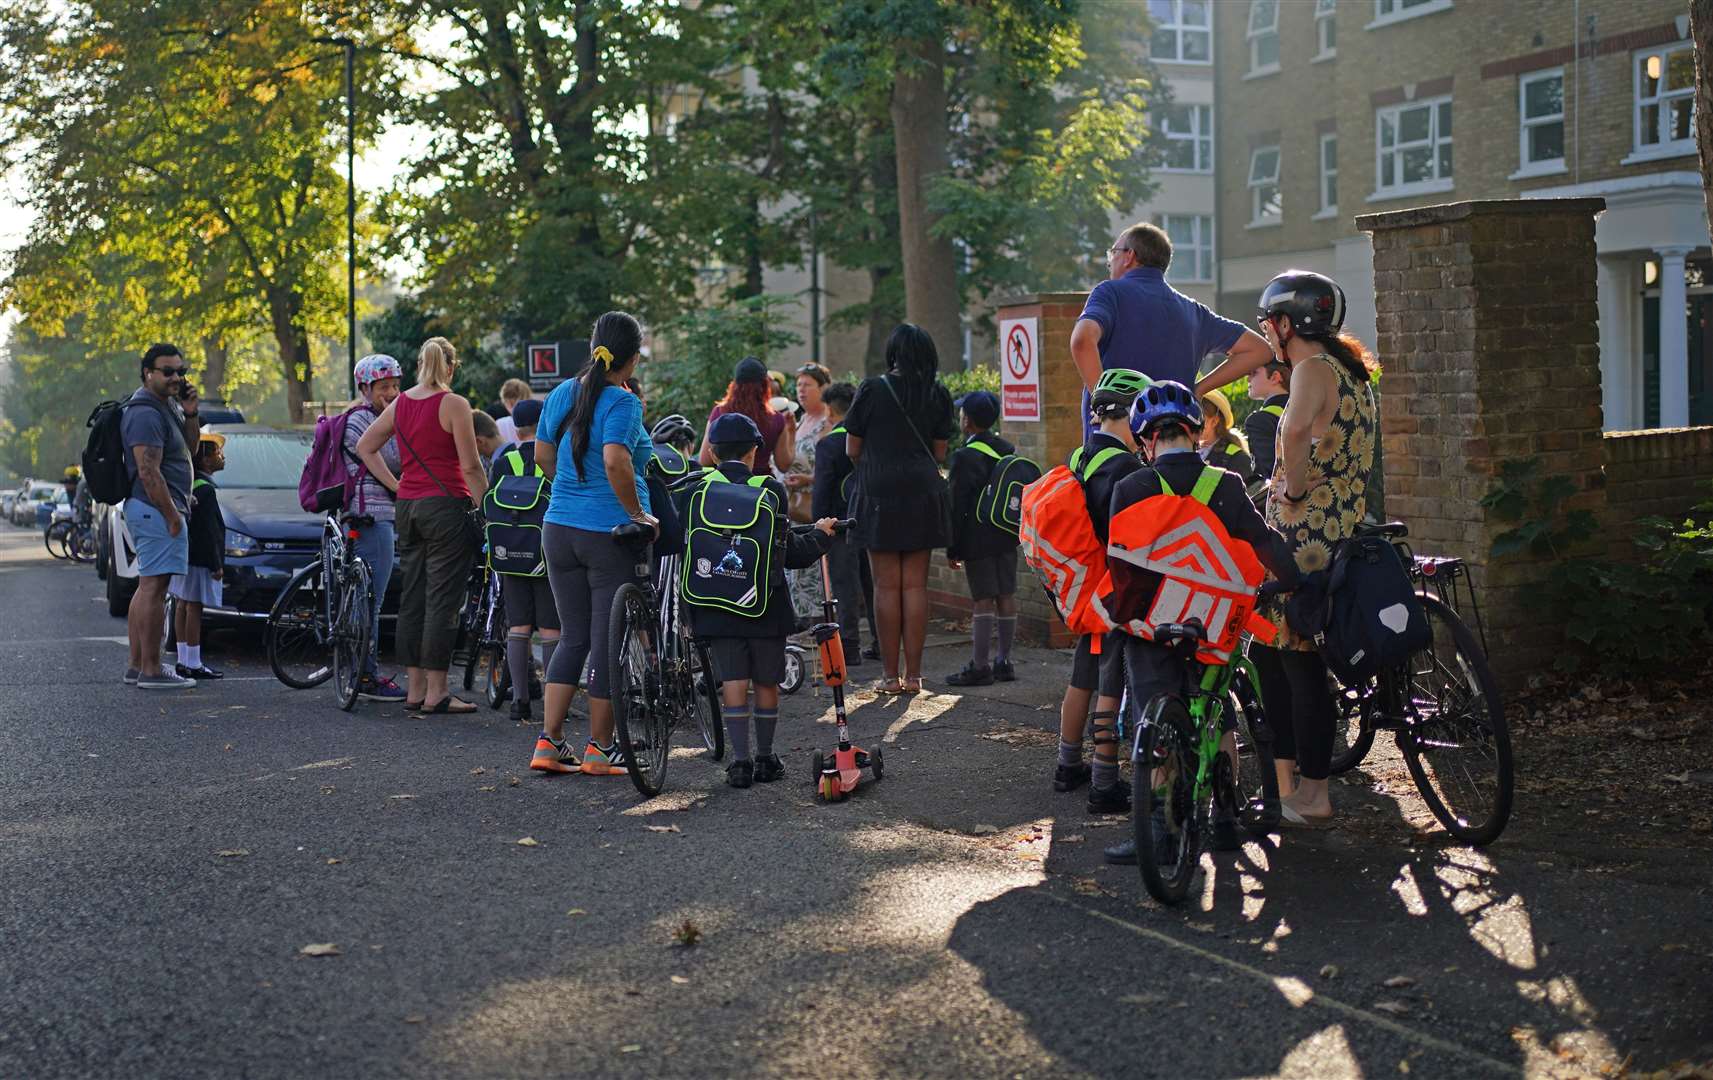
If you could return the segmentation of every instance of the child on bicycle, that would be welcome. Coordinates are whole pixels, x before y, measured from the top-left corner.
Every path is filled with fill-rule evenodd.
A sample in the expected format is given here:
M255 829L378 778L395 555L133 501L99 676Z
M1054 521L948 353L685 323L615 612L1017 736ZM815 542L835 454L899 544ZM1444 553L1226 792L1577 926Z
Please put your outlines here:
M763 520L770 511L773 524L767 536L752 536L748 540L772 552L765 560L766 581L746 580L742 574L760 571L760 564L739 559L736 537L724 558L704 557L694 545L685 550L682 593L696 636L707 640L715 674L721 682L722 712L732 759L727 769L728 783L737 789L781 779L784 766L772 747L778 718L779 685L785 675L785 640L794 630L794 615L784 571L811 566L826 552L837 521L829 517L817 521L812 529L792 531L787 514L788 497L783 485L770 475L754 476L753 469L764 440L755 422L743 413L721 415L709 426L709 443L717 464L691 502L685 523L686 533L715 532L719 522L708 520L707 500L713 488L730 484L760 491L754 516ZM751 755L749 690L754 685L754 759ZM762 596L760 611L745 613ZM727 601L712 596L726 586Z
M1133 403L1131 424L1149 465L1120 480L1112 494L1106 609L1127 637L1123 642L1128 691L1139 713L1157 693L1182 692L1194 668L1180 650L1154 643L1143 634L1157 624L1191 621L1190 611L1207 611L1203 660L1223 663L1212 654L1233 648L1245 626L1223 619L1220 593L1254 596L1263 567L1288 586L1296 584L1297 570L1284 537L1267 525L1248 497L1239 476L1203 462L1196 451L1205 416L1192 391L1181 383L1163 380L1143 391ZM1238 844L1235 816L1224 810L1214 822L1214 849L1234 851ZM1133 839L1104 851L1107 862L1132 866L1138 856ZM1204 582L1225 567L1239 574L1246 563L1254 566L1253 580L1221 578L1214 592ZM1182 574L1178 554L1188 554L1195 574ZM1134 783L1151 783L1146 775L1137 775Z
M204 606L221 607L225 528L212 475L224 468L223 446L226 439L215 432L201 433L193 458L194 477L191 491L194 503L189 522L189 552L187 573L172 576L168 591L175 601L174 618L178 657L175 671L182 679L209 680L223 678L223 672L205 665L201 653L201 622Z

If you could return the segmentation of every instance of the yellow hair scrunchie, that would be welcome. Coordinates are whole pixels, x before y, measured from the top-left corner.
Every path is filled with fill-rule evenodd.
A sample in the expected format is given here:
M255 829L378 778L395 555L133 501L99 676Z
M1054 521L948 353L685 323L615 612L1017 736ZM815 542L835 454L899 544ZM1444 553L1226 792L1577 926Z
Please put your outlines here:
M602 362L604 368L610 369L613 360L613 356L609 350L604 346L597 346L593 351L593 358Z

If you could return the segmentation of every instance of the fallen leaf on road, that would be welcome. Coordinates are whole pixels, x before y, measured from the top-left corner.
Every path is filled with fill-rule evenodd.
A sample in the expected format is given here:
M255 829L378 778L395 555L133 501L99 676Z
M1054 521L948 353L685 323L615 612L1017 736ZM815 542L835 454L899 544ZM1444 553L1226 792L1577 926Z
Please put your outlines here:
M540 846L538 841L531 837L525 837L520 839L515 842L516 846L529 847L535 847Z
M336 943L312 943L302 947L299 951L301 955L313 957L332 956L341 955L341 950Z
M218 857L241 857L251 855L250 851L246 849L225 849L214 852Z
M470 770L470 775L474 775L477 776L485 774L487 771L485 767L478 766Z
M659 833L681 833L682 831L679 826L675 824L669 825L644 825L647 831Z
M692 920L686 919L674 932L674 943L680 947L689 948L695 946L701 939L703 935L701 930Z
M417 798L417 796L413 794L397 794L387 797L391 800L413 800Z
M325 796L335 793L335 787L330 785L323 785L320 789L320 793Z
M670 980L673 984L680 985L687 985L690 981L687 977L679 975L670 975Z
M1389 1000L1375 1002L1373 1009L1397 1016L1409 1015L1410 1011L1409 1006L1401 1002Z
M1081 877L1072 882L1073 890L1082 895L1092 896L1109 895L1107 891L1092 877Z
M1406 988L1414 985L1416 980L1408 976L1402 975L1398 975L1385 979L1382 985L1387 988L1398 989Z
M643 1047L639 1044L627 1044L620 1047L620 1053L633 1053L640 1052Z
M1215 928L1212 923L1190 922L1186 922L1186 926L1190 929L1205 933L1209 933L1213 932Z
M1144 993L1127 994L1118 999L1122 1003L1143 1006L1149 1006L1159 1004L1165 1000L1164 994Z
M497 792L497 786L493 785L487 785L485 786L481 786L476 790L483 792Z
M426 1021L426 1016L419 1014L412 1014L403 1018L403 1021L408 1024L420 1024Z
M581 908L571 908L565 914L570 917L587 915L588 914L586 910Z
M234 748L233 744L228 743L223 746L223 751L229 752L233 750Z
M979 836L992 835L997 834L998 828L990 824L976 824L970 831L971 835Z
M1066 843L1080 843L1085 841L1086 837L1082 834L1070 834L1058 838L1059 842Z
M1682 943L1669 943L1661 946L1661 951L1666 952L1678 951L1687 949L1689 945Z
M521 780L516 776L510 776L508 779L508 786L520 786Z
M1690 781L1689 773L1686 771L1679 774L1662 774L1662 779L1675 783L1682 784L1688 784Z
M1337 965L1329 964L1325 964L1319 970L1319 976L1324 979L1334 979L1340 974L1340 970Z
M338 865L343 861L339 858L335 857L331 857L326 860L326 865Z

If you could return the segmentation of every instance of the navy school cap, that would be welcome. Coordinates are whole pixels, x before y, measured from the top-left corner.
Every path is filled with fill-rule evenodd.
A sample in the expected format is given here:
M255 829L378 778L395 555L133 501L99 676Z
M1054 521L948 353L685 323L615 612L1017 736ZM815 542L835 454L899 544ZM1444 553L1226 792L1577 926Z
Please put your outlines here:
M998 421L1000 414L1000 401L992 392L977 390L958 398L955 403L973 422L984 427L990 427Z
M515 425L519 427L533 427L538 424L543 408L542 402L533 398L521 400L513 409L511 415Z
M758 359L752 356L743 358L735 367L733 374L732 381L736 383L755 382L769 382L769 373L764 364Z
M758 427L750 417L741 413L727 413L722 415L713 422L709 431L709 442L716 444L753 442L759 445L761 441L761 434Z

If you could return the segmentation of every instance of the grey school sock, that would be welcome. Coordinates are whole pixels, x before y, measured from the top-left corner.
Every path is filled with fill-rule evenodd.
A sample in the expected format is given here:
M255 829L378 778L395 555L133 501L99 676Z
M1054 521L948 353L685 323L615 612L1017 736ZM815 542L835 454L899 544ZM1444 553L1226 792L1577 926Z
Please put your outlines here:
M756 705L753 710L755 730L755 753L758 758L770 756L773 752L773 743L778 721L778 707L767 709Z
M741 706L721 706L726 728L731 760L733 763L750 759L750 727L751 711L747 702Z
M997 660L1002 663L1010 663L1017 622L1017 615L999 616L997 620L998 641Z
M991 614L975 614L972 618L972 662L975 667L981 668L990 667L989 646L994 624L995 616Z
M527 703L530 699L531 654L530 645L530 633L508 633L506 639L506 657L511 679L513 701Z
M1083 749L1081 743L1069 743L1060 739L1058 746L1058 765L1068 767L1073 767L1081 764L1083 760Z

